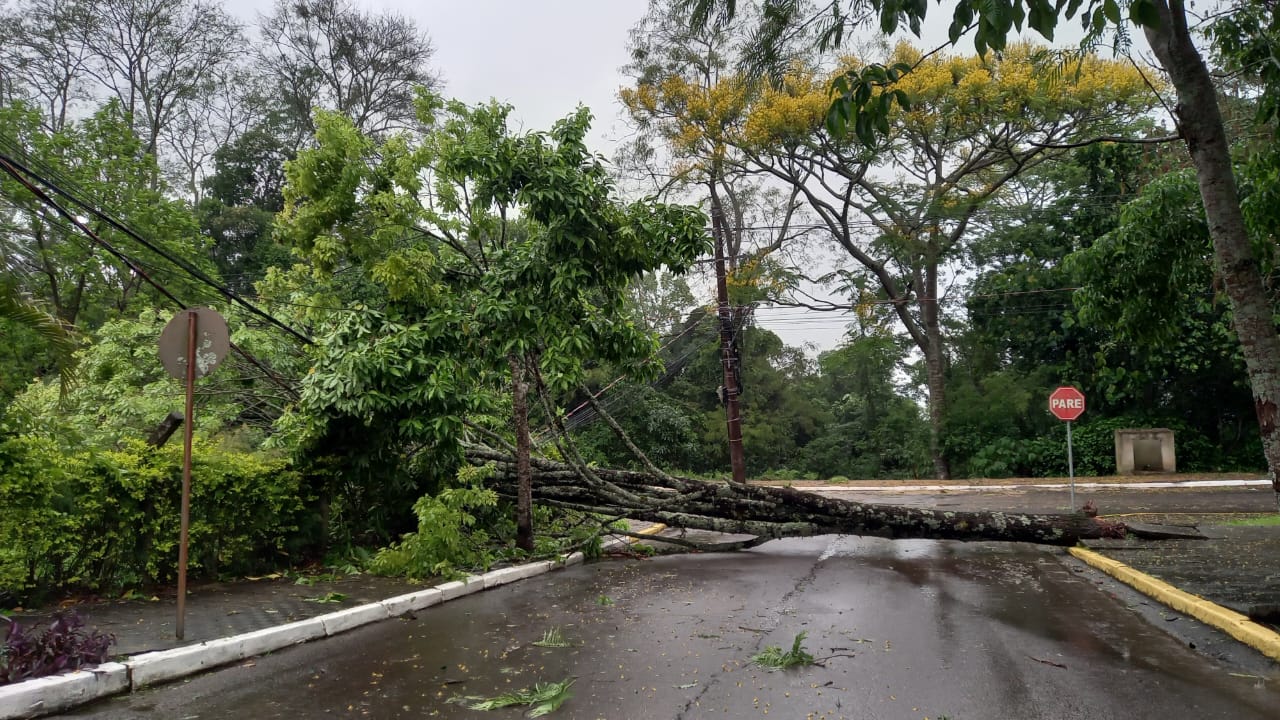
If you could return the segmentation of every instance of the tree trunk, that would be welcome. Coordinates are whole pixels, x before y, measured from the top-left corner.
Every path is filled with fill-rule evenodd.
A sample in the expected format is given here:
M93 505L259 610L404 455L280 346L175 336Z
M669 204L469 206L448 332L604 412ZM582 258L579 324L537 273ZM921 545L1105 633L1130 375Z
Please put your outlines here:
M921 291L919 301L926 344L922 349L926 363L930 428L930 450L936 478L940 480L950 479L951 473L944 446L945 434L946 401L945 351L943 342L938 295L937 262L928 264L925 270L925 286Z
M1169 75L1178 97L1176 112L1180 130L1195 166L1200 192L1214 248L1217 269L1231 304L1234 324L1242 349L1253 393L1261 437L1278 506L1280 502L1280 435L1276 408L1280 398L1280 341L1273 320L1272 306L1245 228L1233 172L1229 147L1212 78L1191 36L1182 0L1157 1L1161 24L1144 29L1151 48Z
M1082 539L1124 536L1125 525L1076 514L1066 515L1029 515L994 512L957 512L852 502L786 488L776 488L725 482L710 482L639 472L593 468L589 478L564 464L535 457L531 462L532 478L539 503L609 516L659 522L673 527L752 535L760 539L835 534L849 534L899 538L926 538L968 541L989 540L1070 546ZM491 482L496 491L510 497L512 476L519 472L517 459L489 448L468 447L467 459L475 464L494 463L497 469Z
M531 440L529 429L527 396L528 388L521 359L511 354L508 358L512 376L513 423L516 440L515 474L516 486L516 524L517 528L516 545L524 551L534 551L532 516Z

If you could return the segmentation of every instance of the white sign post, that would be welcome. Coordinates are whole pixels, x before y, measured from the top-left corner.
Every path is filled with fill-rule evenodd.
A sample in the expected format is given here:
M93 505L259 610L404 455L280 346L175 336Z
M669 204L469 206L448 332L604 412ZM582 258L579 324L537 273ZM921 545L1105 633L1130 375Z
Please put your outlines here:
M1069 386L1063 386L1054 390L1049 397L1049 410L1055 417L1066 422L1067 436L1067 448L1070 488L1070 501L1072 512L1076 510L1074 496L1074 474L1071 424L1085 411L1085 396L1076 388Z

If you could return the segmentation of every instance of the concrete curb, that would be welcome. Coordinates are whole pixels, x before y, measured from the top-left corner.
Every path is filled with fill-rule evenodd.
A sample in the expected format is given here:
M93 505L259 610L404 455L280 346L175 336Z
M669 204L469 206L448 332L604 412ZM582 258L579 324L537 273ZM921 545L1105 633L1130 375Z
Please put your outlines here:
M58 712L100 698L128 690L130 686L128 669L124 664L112 662L100 665L93 669L35 679L0 687L0 718L25 718Z
M1177 588L1160 580L1098 553L1084 548L1074 547L1068 550L1075 557L1168 606L1193 617L1228 634L1272 659L1280 661L1280 634L1254 622L1244 615Z
M136 690L309 641L338 634L361 626L418 611L453 599L585 562L584 553L575 552L555 560L538 561L499 569L383 600L287 624L156 652L150 652L84 670L0 686L0 720L36 717L53 713L122 692ZM665 529L666 525L654 524L638 533L651 536ZM634 538L611 541L605 545L634 543Z
M667 529L666 524L656 523L637 532L636 534L643 535L655 535ZM631 541L636 541L636 538L630 538Z

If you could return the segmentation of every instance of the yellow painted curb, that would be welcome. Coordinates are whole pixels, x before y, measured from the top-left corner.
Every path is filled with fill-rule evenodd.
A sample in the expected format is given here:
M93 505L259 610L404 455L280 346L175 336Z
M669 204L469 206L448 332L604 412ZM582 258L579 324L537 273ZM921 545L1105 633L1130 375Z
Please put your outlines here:
M1193 617L1228 634L1272 659L1280 661L1280 634L1254 622L1244 615L1177 588L1167 583L1093 551L1078 546L1068 550L1075 557L1168 606Z
M668 528L665 524L657 523L649 526L642 530L636 532L636 534L643 535L654 535Z

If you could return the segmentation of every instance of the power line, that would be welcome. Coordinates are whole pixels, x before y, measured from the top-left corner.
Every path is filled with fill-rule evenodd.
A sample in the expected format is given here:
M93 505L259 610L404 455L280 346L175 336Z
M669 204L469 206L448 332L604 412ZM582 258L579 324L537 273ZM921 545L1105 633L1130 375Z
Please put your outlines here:
M21 172L14 165L8 157L0 153L0 168L33 193L46 207L50 208L123 263L137 276L180 308L185 310L188 306L143 270L139 264L94 232L68 210L35 185ZM270 369L245 350L233 343L229 346L248 362L258 368L274 383L291 394L295 394L293 388Z
M250 303L234 291L211 278L192 264L177 257L144 238L137 232L112 216L80 198L6 153L0 153L0 161L4 166L5 171L33 192L47 206L58 208L61 214L83 232L92 236L105 248L105 242L91 232L86 226L64 209L56 205L50 197L25 180L22 175L46 187L75 206L91 214L176 266L197 280L215 290L224 298L240 305L253 314L291 335L308 346L314 342L307 336ZM131 270L145 276L135 263L125 260L124 255L112 249L111 253L130 266ZM185 307L180 301L166 290L162 290L163 294L175 303ZM161 289L148 278L148 282Z

